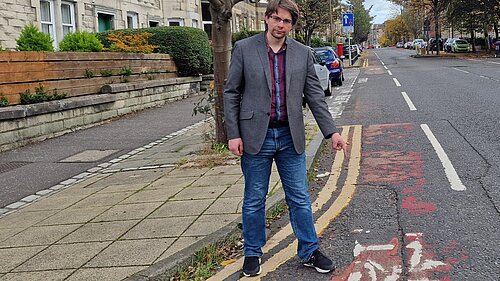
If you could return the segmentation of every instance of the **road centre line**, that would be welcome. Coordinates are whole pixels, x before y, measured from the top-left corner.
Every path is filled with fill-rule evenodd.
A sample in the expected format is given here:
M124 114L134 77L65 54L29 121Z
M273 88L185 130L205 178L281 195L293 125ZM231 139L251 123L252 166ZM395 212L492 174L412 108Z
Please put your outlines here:
M393 80L395 83L397 87L401 87L401 85L397 79L395 78L393 78Z
M451 188L456 191L462 191L466 190L466 188L461 181L449 158L435 136L434 135L427 124L421 124L422 129L433 146L445 170L445 173L451 185Z
M388 67L384 65L384 67L387 71L388 69Z
M393 75L391 71L389 70L387 71L390 76L392 76Z
M385 63L381 60L380 59L381 64L385 66Z
M452 69L465 73L470 74L470 72L463 70L453 67Z
M400 93L404 96L403 97L408 105L411 111L413 111L417 110L416 108L409 97L406 92L402 92Z
M331 197L333 192L337 190L337 183L339 179L344 159L343 151L336 152L336 155L331 170L329 179L323 188L319 193L317 199L311 204L313 213L319 210L328 202ZM263 263L262 267L264 274L255 278L260 278L266 274L279 266L282 262L278 264L272 262L272 259L284 262L294 256L297 246L296 239L295 242L290 244L287 248L282 250L272 257L267 261ZM266 244L262 249L263 253L268 253L286 238L294 233L289 222L287 225L280 230L266 242ZM228 277L241 270L244 260L243 256L235 262L226 266L220 271L206 281L214 281L223 280ZM355 149L361 149L361 126L359 125L354 128L354 134L352 142L351 157L352 161L358 161L358 175L359 171L360 151L355 151ZM350 130L350 126L342 126L342 134L347 139ZM344 189L329 209L332 209L341 196ZM355 188L357 176L351 187ZM351 160L349 160L349 168L351 168ZM355 170L355 165L353 164L352 172ZM329 214L325 212L322 217ZM359 134L359 140L355 139ZM328 219L333 219L333 217L328 217Z

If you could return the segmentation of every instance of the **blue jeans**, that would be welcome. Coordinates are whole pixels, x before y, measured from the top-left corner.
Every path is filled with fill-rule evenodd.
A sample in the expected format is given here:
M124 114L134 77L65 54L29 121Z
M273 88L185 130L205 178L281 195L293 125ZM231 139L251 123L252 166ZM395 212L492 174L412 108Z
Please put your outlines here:
M303 261L307 261L315 250L319 248L317 235L315 230L309 194L307 188L306 162L305 153L297 154L294 147L289 127L269 128L263 145L258 154L252 155L244 153L241 159L241 165L245 181L245 186L242 212L244 247L244 255L248 257L253 256L259 257L263 254L261 248L266 244L265 222L265 205L273 159L275 160L285 194L285 198L288 205L291 225L298 240L298 256Z

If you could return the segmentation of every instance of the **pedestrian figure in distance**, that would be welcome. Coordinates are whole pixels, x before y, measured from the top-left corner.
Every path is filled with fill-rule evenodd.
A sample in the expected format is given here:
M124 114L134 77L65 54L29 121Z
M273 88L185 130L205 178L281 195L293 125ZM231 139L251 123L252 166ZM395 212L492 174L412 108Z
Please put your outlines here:
M333 150L343 150L346 155L346 144L337 129L324 98L324 93L316 74L310 49L287 36L297 21L299 14L297 5L291 0L269 0L265 15L266 31L255 36L238 41L234 47L227 81L224 92L224 103L225 119L230 151L241 158L241 166L245 181L245 187L242 211L244 246L244 258L243 272L244 276L255 276L261 272L260 259L263 253L261 249L266 243L265 223L265 204L273 159L279 172L289 209L291 225L298 240L298 256L305 266L312 267L322 273L329 273L334 267L334 263L320 252L307 185L305 146L305 132L302 103L302 96L311 110L325 138L330 139Z

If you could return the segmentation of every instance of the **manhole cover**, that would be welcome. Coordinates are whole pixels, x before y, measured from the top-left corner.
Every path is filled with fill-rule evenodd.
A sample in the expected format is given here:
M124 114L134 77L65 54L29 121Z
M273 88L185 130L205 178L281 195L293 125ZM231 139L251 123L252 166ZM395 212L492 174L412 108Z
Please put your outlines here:
M95 162L108 156L118 151L119 150L86 150L84 151L64 159L59 162Z
M32 163L30 162L11 162L7 163L0 163L0 173L4 173L18 168L26 165Z

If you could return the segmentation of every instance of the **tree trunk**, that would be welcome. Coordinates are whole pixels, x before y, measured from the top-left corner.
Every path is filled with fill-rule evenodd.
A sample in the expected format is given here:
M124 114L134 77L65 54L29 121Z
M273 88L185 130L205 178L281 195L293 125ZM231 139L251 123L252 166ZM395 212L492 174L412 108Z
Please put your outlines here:
M476 53L475 39L474 35L475 37L475 33L474 28L472 22L471 24L471 28L470 30L471 34L472 48L472 52L475 53Z
M494 25L495 34L495 38L499 38L499 32L498 23L495 22Z
M488 24L485 22L483 25L484 35L485 43L487 52L490 53L490 45L488 33Z
M436 53L439 57L439 40L440 36L439 29L439 13L436 7L434 7L434 18L435 24L434 22L435 28L436 52Z
M212 41L214 60L214 77L216 96L215 107L216 143L222 143L227 144L227 135L224 123L224 102L223 95L225 80L228 74L232 46L231 41L231 27L230 23L232 3L226 0L226 2L211 3L210 8L212 23Z

